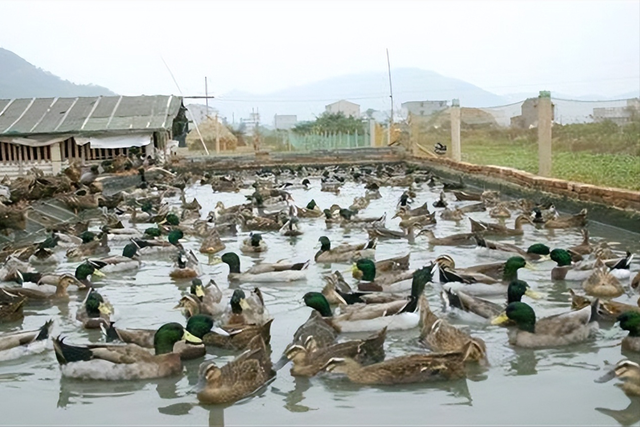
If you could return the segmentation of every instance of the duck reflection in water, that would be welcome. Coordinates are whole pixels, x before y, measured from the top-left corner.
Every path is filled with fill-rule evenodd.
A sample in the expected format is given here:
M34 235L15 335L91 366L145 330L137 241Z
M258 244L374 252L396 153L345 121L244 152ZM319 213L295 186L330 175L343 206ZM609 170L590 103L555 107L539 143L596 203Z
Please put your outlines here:
M309 378L296 376L294 378L294 389L288 392L284 392L275 387L271 388L273 393L284 397L285 404L284 408L291 412L306 412L311 410L315 410L318 408L311 408L307 406L298 404L305 399L304 393L311 387L311 382Z
M614 419L621 425L625 426L637 424L640 420L640 397L631 397L629 405L624 409L620 410L616 410L596 407L595 410L610 417Z
M65 408L70 405L91 403L92 400L103 398L124 397L131 395L145 388L150 383L147 381L124 381L120 382L100 381L84 381L65 378L61 376L60 385L59 398L57 404L57 408Z
M534 350L530 349L518 349L515 353L514 358L510 360L511 368L509 374L522 376L529 375L533 375L537 374L537 365L539 358L537 358Z

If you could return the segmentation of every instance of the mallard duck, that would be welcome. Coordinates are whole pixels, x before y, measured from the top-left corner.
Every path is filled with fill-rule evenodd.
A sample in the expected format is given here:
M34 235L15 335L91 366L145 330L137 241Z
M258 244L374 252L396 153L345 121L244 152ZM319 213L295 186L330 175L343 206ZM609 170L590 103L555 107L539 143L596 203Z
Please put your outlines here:
M318 218L323 216L323 211L319 208L314 199L312 199L304 208L296 206L297 210L297 215L301 218Z
M613 369L606 374L595 381L595 382L602 383L609 381L614 378L618 378L624 382L615 384L624 391L627 396L640 396L640 365L627 359L624 359L617 363Z
M480 233L484 235L497 235L506 236L521 235L524 233L523 226L525 224L533 224L530 218L526 215L520 215L515 219L514 228L509 228L501 224L489 223L481 221L477 221L469 217L471 224L471 229L472 233Z
M553 249L550 253L551 260L555 261L557 265L551 270L551 279L554 280L583 281L588 279L594 271L592 265L574 264L570 253L563 249Z
M489 211L489 216L493 218L500 218L504 219L509 218L511 217L511 213L506 204L504 203L499 203Z
M218 404L231 403L248 396L266 384L269 380L275 376L275 372L272 368L272 364L265 344L260 337L256 336L249 345L249 349L221 368L213 362L205 362L199 366L199 379L197 397L202 404Z
M419 207L411 209L406 206L399 206L395 215L393 218L399 217L403 219L407 219L411 217L427 215L431 215L427 202Z
M209 233L203 240L199 249L201 253L214 254L223 250L227 247L222 241L218 232L216 229L212 229Z
M286 236L291 237L295 237L299 236L303 233L299 225L299 220L297 217L293 216L283 225L279 231L280 234Z
M446 237L440 238L436 238L432 230L428 229L423 229L416 235L418 236L425 235L429 244L434 246L439 245L445 246L449 246L470 245L475 244L474 235L473 233L464 233L454 234Z
M448 206L448 202L446 201L446 197L444 191L441 191L439 197L439 199L434 202L433 201L433 206L437 208L445 208Z
M316 262L322 262L326 263L335 262L350 262L362 258L374 258L377 241L376 239L370 240L365 243L357 244L348 244L344 243L332 249L330 239L325 236L321 236L319 240L321 247L314 257Z
M620 296L625 293L624 289L618 280L609 270L606 266L602 265L596 267L589 277L582 283L582 287L585 291L587 295L609 299Z
M114 256L97 259L89 259L88 262L103 273L109 273L127 271L140 268L141 263L137 256L138 254L138 247L133 243L129 243L123 247L122 256Z
M254 324L261 325L265 323L271 318L267 309L265 306L263 297L259 288L254 288L248 298L242 289L235 289L230 300L230 311L228 311L222 316L221 323L225 325L241 326Z
M201 340L193 336L178 323L168 323L159 328L156 332L154 338L154 345L155 355L151 354L148 350L134 344L116 345L111 344L101 345L75 346L64 343L64 339L59 337L53 339L54 350L63 376L71 378L114 381L147 379L165 377L182 373L182 363L179 354L173 352L176 343L183 340L190 344L201 344Z
M351 358L333 358L322 368L327 371L346 374L350 381L358 384L381 385L416 383L459 379L466 377L465 364L470 352L476 349L476 344L472 340L460 351L445 353L415 354L397 357L367 366L363 366Z
M228 280L238 282L287 282L301 280L306 278L309 261L294 264L282 262L274 263L262 263L254 265L250 269L243 273L240 272L240 260L237 254L233 252L229 252L222 255L221 260L229 266L229 270Z
M579 256L587 255L593 252L593 248L589 241L589 234L588 229L582 227L581 233L583 237L583 241L578 245L572 247L567 250L574 256L574 254L581 255Z
M492 319L500 315L505 310L506 306L490 301L469 295L460 290L456 292L446 289L441 292L441 296L445 306L445 310L452 307L475 314L486 319ZM540 295L531 290L528 284L521 280L514 280L509 285L507 291L507 305L513 302L520 302L523 295L539 300Z
M477 246L485 249L491 251L495 250L505 252L515 253L528 260L542 260L550 258L550 248L544 244L538 243L531 245L525 250L513 244L493 241L487 240L475 232L473 236L476 242Z
M29 300L67 299L70 297L67 291L69 286L74 285L83 290L86 286L84 282L69 274L60 275L42 276L38 285L18 288L2 288L9 293L20 296L25 297Z
M465 216L464 212L457 208L452 209L446 208L440 213L440 218L443 220L454 221L458 221L462 220Z
M374 291L397 292L404 291L410 289L412 279L414 274L414 270L392 271L386 274L385 273L377 274L376 263L369 259L358 259L352 268L352 276L359 281L358 285L358 289L362 291Z
M551 219L545 222L544 223L544 228L549 228L558 229L576 227L585 227L587 223L587 208L581 210L578 214L567 216L562 216L555 219Z
M98 235L89 231L82 233L81 237L83 242L78 247L67 250L66 255L68 259L75 259L93 256L105 255L109 253L110 249L108 245L108 234L103 232Z
M458 274L467 275L479 275L475 278L478 278L487 276L496 280L501 280L503 276L506 263L506 261L495 262L491 263L481 264L463 268L457 268L454 260L448 255L444 254L437 257L435 261L438 265L440 269L449 269L439 272L442 274L447 274L449 270L453 270Z
M599 300L595 299L591 305L580 310L563 313L541 319L537 322L534 310L525 303L519 302L509 303L504 314L494 319L491 323L498 325L510 320L516 323L517 327L509 330L508 335L510 344L521 347L533 348L552 347L568 345L583 342L593 335L598 328L597 317Z
M355 197L352 204L349 208L349 210L358 212L367 208L370 202L369 198L363 197Z
M201 337L205 345L214 347L240 351L244 350L249 346L252 339L259 335L266 344L270 343L271 336L270 331L273 319L269 319L262 324L226 324L212 330L208 322L205 326L210 328ZM194 316L187 323L192 322L202 316ZM206 330L203 326L202 331ZM199 323L204 324L204 322Z
M100 202L104 197L100 194L89 194L86 190L82 189L71 195L59 195L58 199L65 203L69 209L73 210L76 215L77 215L79 211L90 209L98 209Z
M424 290L424 286L430 279L433 266L428 266L416 271L413 280L411 294L407 299L378 304L356 304L340 307L340 313L334 315L327 300L323 294L318 292L307 292L303 298L306 305L317 310L337 331L350 332L375 331L385 327L389 330L397 330L410 329L416 327L419 321L418 304L418 298Z
M465 214L469 213L476 212L482 212L486 211L486 206L483 201L478 203L471 204L464 206L458 208Z
M438 264L440 275L440 280L445 282L444 288L448 290L462 291L467 294L475 296L494 295L503 295L507 293L509 284L518 279L518 269L525 267L530 268L530 266L522 257L516 256L508 259L505 264L501 281L497 281L492 278L479 273L473 273L461 274L445 266Z
M613 276L618 279L627 279L631 276L630 267L632 261L634 257L628 250L625 255L625 256L606 260L602 260L602 262L610 271Z
M240 248L241 252L246 253L258 253L267 251L268 248L265 241L263 239L261 234L257 233L250 233L249 238L244 239Z
M310 377L314 376L323 369L330 359L349 357L364 365L368 365L374 363L382 362L385 356L384 347L384 343L386 336L386 328L367 338L359 340L352 340L344 342L336 343L326 346L319 346L313 335L308 336L303 345L297 344L289 346L286 351L285 356L292 361L293 365L290 372L294 376L303 376Z
M473 361L486 361L486 345L482 339L471 336L460 329L453 326L443 319L437 317L430 309L426 295L421 295L419 299L421 323L420 341L433 351L438 352L460 351L471 341L476 342L467 358Z
M113 310L111 304L106 301L98 292L91 288L81 305L78 309L76 315L76 320L80 321L85 329L98 329L102 327L108 327L110 323L110 316Z
M25 302L28 301L26 297L17 295L0 288L0 323L8 322L12 322L20 320L25 316L23 311Z
M195 295L201 304L200 312L204 314L208 314L214 317L220 315L224 312L226 305L226 300L222 292L214 280L211 278L205 287L199 278L193 278L190 290L190 294Z
M187 278L190 279L201 275L202 273L199 261L193 251L189 249L188 251L180 250L176 259L176 263L174 269L169 274L172 279L183 279Z
M40 329L25 331L19 331L0 334L0 361L4 361L23 358L29 355L39 353L45 351L47 342L53 326L53 320L48 320Z
M407 229L410 227L423 227L427 225L437 224L436 216L436 212L432 212L434 213L418 216L413 216L406 219L401 220L398 224L400 228Z
M634 311L628 311L619 315L616 320L619 322L621 329L628 331L629 333L622 341L622 350L631 351L636 353L640 353L640 311L636 310Z
M617 321L617 317L624 312L632 311L640 313L640 305L632 305L613 300L601 300L599 303L599 315L601 320L613 322ZM571 289L568 289L571 299L571 306L572 310L577 310L585 307L591 305L592 301L588 297L578 294ZM638 302L640 303L640 298Z
M161 253L178 253L182 248L180 241L184 236L183 230L178 229L172 229L167 236L167 241L159 240L153 240L132 238L131 241L138 247L140 256L149 255L155 255Z
M144 348L154 348L155 342L155 335L159 329L128 329L116 328L114 321L107 327L101 325L102 332L107 342L119 341L126 344L134 344ZM181 340L175 343L171 352L179 354L182 360L189 360L201 357L207 353L204 344L187 344L185 341ZM187 323L186 331L199 338L189 326Z
M456 200L461 201L480 201L482 195L477 193L468 192L460 191L453 191L453 193L456 198Z

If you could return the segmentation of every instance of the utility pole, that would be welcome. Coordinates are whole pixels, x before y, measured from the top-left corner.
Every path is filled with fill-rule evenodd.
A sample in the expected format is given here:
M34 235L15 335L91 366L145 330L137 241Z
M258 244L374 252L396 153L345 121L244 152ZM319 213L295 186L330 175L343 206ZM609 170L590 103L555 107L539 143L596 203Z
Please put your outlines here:
M208 116L209 114L208 95L208 87L207 78L205 75L205 96L206 110L206 114L204 115Z
M392 139L392 131L394 119L393 114L393 101L392 84L390 66L389 52L387 47L386 51L388 67L389 82L390 90L390 97L391 105L390 114L390 118L388 134L388 144L389 146L392 142L391 137Z

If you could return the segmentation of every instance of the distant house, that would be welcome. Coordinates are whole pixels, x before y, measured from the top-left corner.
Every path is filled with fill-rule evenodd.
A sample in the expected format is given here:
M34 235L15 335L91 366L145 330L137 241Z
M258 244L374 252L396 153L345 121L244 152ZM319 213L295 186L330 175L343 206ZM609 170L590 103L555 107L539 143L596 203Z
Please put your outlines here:
M288 130L293 128L297 123L297 115L280 115L276 114L274 117L274 128L277 130Z
M407 116L410 114L414 116L429 116L437 112L444 110L448 107L448 101L409 101L401 104L401 108L406 112L405 115Z
M601 122L608 120L613 122L619 125L623 125L630 122L634 117L638 117L640 114L640 98L635 98L627 100L627 105L623 107L597 108L593 108L593 118L595 122Z
M360 116L360 105L345 100L341 100L325 106L325 111L331 113L338 113L342 112L345 116L349 116L357 118L361 117Z
M523 103L521 107L521 115L517 116L511 117L510 122L511 126L514 127L526 129L534 127L537 127L538 121L538 112L537 110L538 98L527 98ZM552 102L552 122L555 118L555 106Z
M0 175L18 176L35 166L47 174L56 174L75 160L87 164L114 158L121 154L126 155L130 147L143 147L146 154L154 154L154 148L164 150L169 140L175 140L183 144L189 128L182 97L170 96L100 96L96 97L7 99L0 100Z

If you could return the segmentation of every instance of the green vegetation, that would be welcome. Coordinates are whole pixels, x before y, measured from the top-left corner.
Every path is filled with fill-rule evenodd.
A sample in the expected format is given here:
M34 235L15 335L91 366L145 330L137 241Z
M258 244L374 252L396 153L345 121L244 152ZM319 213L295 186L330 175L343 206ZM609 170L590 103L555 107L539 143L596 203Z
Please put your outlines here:
M563 125L553 125L553 154L552 177L603 186L640 190L640 119L623 126L619 126L612 122ZM537 129L520 130L519 129L463 129L461 133L462 147L462 160L471 163L511 167L533 173L538 172ZM450 140L449 130L441 128L424 133L420 139L423 146L430 147L438 141L448 144Z
M311 134L334 133L345 133L349 134L357 132L363 135L364 131L364 123L362 119L349 116L345 116L343 112L335 113L330 113L326 112L317 117L315 121L308 121L299 123L293 128L293 132L300 134Z

